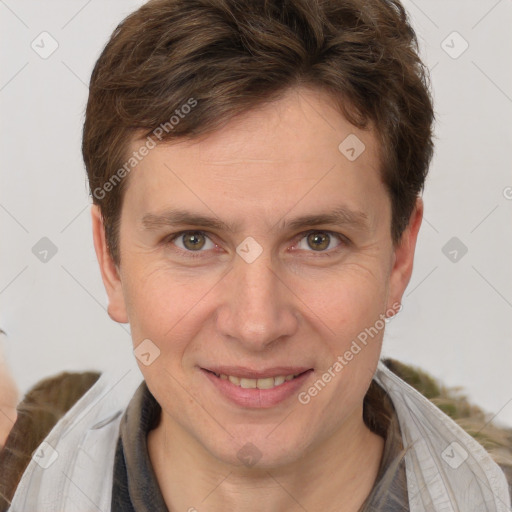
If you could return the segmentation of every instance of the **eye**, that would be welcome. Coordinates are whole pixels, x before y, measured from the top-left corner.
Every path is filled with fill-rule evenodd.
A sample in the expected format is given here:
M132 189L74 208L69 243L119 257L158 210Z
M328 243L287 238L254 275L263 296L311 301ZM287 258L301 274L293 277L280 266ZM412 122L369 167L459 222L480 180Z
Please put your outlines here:
M319 230L311 230L300 235L301 237L294 248L316 253L320 256L329 256L331 252L337 252L351 242L343 235L329 231ZM163 240L163 245L168 245L175 246L177 252L189 257L198 257L205 256L205 254L201 254L218 247L205 232L196 230L189 230L171 234Z
M331 250L335 250L349 242L342 235L328 231L317 230L305 233L299 242L297 248L311 252L310 248L315 252L330 252ZM334 243L337 238L338 244Z
M204 248L207 250L215 248L216 246L203 231L184 231L170 236L165 242L166 243L175 245L183 251L190 252L205 252L200 250Z

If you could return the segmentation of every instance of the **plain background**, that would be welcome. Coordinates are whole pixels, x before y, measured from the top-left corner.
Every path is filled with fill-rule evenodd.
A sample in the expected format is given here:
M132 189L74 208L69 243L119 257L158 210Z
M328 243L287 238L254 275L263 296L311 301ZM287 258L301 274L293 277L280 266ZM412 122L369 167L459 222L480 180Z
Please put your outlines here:
M40 379L64 370L104 370L114 366L135 367L128 325L115 324L106 313L107 300L93 248L86 176L80 151L83 116L91 70L110 34L124 17L144 2L132 0L54 0L50 1L0 0L0 106L1 176L0 199L0 327L8 333L3 349L22 393ZM512 59L512 3L507 0L418 0L404 2L420 40L422 56L430 69L436 112L436 151L424 192L425 216L419 237L413 276L403 298L403 311L387 325L383 354L422 367L451 386L461 386L471 400L495 416L497 421L512 426L512 154ZM32 251L44 236L52 242L54 251L44 263ZM45 59L32 48L42 40L48 52L54 39L59 47Z

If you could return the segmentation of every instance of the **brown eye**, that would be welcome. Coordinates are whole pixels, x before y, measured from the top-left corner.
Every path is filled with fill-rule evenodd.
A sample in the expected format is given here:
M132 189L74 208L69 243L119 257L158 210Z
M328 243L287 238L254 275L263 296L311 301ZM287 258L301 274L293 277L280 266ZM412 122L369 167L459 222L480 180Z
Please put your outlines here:
M345 244L345 240L343 236L339 234L326 231L311 231L305 234L304 234L297 247L308 252L318 252L331 253ZM336 245L336 238L338 242Z
M186 249L193 251L201 249L205 244L205 237L203 233L197 232L186 232L180 237L183 244Z
M329 245L330 239L329 235L321 232L316 232L314 233L310 233L307 238L309 246L315 250L322 250L326 249Z
M169 235L163 240L163 244L171 249L178 257L191 258L205 258L213 255L212 250L214 251L217 247L208 234L202 231L190 230L174 233Z

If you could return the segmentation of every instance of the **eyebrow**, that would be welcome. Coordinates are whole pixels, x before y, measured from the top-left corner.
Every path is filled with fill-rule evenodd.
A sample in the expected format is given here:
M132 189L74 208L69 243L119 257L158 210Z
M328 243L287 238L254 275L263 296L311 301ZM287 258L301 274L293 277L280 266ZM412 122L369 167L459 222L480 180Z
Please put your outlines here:
M186 210L170 208L158 214L148 213L144 215L141 222L144 230L152 231L167 227L175 227L181 225L189 225L222 231L230 233L237 233L240 229L240 223L229 224L215 217L207 216ZM330 224L340 226L347 226L360 231L367 231L370 229L368 216L365 212L350 209L346 207L340 207L321 213L300 216L290 220L281 220L276 224L283 229L288 229L292 230L324 224ZM276 226L272 226L272 231L276 230Z

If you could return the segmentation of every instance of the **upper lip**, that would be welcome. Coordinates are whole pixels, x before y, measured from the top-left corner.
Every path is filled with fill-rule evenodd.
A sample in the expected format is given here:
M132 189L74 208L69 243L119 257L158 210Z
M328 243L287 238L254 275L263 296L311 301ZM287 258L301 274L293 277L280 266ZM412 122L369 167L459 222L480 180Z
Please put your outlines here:
M212 366L204 369L219 374L254 379L267 378L279 376L296 375L312 369L313 368L302 366L281 366L257 370L252 368L236 366Z

